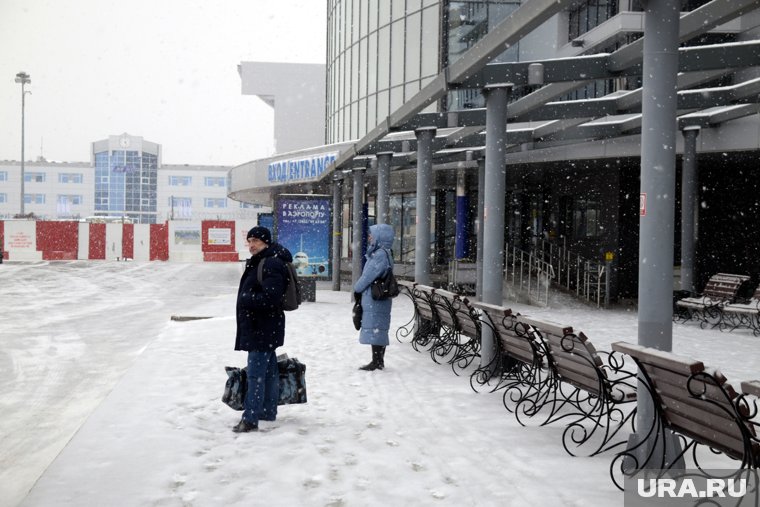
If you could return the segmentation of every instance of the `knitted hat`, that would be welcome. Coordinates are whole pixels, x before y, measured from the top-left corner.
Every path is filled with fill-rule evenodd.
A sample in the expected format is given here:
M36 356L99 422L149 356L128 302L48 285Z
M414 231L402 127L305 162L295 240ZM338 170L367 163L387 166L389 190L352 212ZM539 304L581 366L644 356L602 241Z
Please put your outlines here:
M271 244L271 232L266 227L260 226L255 226L249 230L247 235L247 239L256 238L262 241L267 244Z

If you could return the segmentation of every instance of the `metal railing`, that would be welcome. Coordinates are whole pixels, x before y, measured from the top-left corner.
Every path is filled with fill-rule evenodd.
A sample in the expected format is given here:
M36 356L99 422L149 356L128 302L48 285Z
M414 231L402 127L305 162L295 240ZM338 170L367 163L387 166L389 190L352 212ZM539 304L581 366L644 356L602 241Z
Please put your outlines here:
M554 283L575 294L578 298L595 303L598 307L606 304L606 300L608 271L604 263L590 260L572 252L565 246L542 240L536 244L534 252L545 262L553 266L556 277Z
M547 306L551 280L556 278L554 267L533 252L527 252L507 245L506 250L507 251L504 275L504 281L518 291L527 297L531 303Z

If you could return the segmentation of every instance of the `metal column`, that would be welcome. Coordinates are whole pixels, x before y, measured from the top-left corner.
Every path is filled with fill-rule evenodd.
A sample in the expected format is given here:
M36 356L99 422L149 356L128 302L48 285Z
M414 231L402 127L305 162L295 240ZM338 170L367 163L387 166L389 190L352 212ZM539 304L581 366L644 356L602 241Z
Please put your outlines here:
M455 235L455 259L459 260L464 259L469 257L469 250L468 246L469 240L469 202L466 185L466 170L460 167L457 171L456 198L456 212Z
M483 214L483 268L482 301L489 304L502 305L504 300L502 294L504 266L504 230L506 177L507 105L512 85L503 84L485 88L486 106L485 186ZM491 365L494 357L494 341L489 326L482 326L483 330L489 329L489 332L482 333L481 352L481 366Z
M484 236L483 231L483 214L485 198L485 159L481 157L478 161L478 193L477 214L478 212L476 239L477 239L476 250L476 273L477 277L476 290L476 298L482 301L483 267L483 240Z
M376 219L377 223L390 224L390 212L389 208L390 194L390 169L393 152L382 152L376 154L377 162L377 176L378 180L377 201L377 215Z
M332 291L340 291L341 286L340 273L342 242L342 188L343 180L335 176L333 180L333 226L332 249Z
M362 249L363 227L364 222L363 218L364 196L364 178L365 168L355 168L352 170L353 182L353 197L352 208L353 212L352 245L352 291L353 286L361 275L362 269Z
M643 74L641 181L638 311L638 344L668 351L672 349L672 319L675 177L676 119L676 79L678 67L678 32L680 3L676 0L650 0L646 1Z
M672 350L672 317L674 238L676 121L677 115L677 87L680 0L642 0L645 10L644 27L641 162L638 311L638 344L666 351ZM666 430L661 439L647 433L655 417L653 403L645 385L640 379L637 392L637 432L629 436L629 449L646 439L633 453L640 467L658 466L646 463L646 458L653 448L655 455L662 455L664 444L668 455L667 460L674 461L680 448L677 438ZM683 468L683 459L672 467Z
M698 196L698 184L697 145L696 140L701 128L697 126L683 128L684 148L682 170L681 215L681 289L694 292L694 269L696 233L697 229L698 208L695 203Z
M436 131L434 127L418 128L415 132L417 139L417 177L416 200L417 204L416 213L415 262L415 282L424 285L431 285L430 239L431 229L431 206L432 172L433 141Z

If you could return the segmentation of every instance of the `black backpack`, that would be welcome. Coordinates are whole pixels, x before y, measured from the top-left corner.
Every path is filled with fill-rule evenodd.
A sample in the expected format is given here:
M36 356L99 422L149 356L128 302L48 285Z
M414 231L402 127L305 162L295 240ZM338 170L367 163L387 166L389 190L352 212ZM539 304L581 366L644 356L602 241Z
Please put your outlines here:
M296 269L291 263L282 261L286 268L287 274L286 287L282 302L282 306L284 311L292 311L298 309L301 302L300 286ZM263 266L266 259L264 259L258 264L257 275L258 283L261 285L263 277Z

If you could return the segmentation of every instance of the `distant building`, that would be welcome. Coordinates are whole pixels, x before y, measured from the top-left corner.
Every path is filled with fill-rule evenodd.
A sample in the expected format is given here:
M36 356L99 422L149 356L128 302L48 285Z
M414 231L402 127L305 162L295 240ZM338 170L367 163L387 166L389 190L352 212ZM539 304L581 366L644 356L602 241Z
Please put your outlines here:
M258 206L227 198L229 166L163 165L161 161L161 145L127 133L91 143L91 162L52 162L46 161L24 162L24 187L25 211L41 219L85 219L89 217L106 217L139 223L162 223L167 220L237 219L255 217ZM0 161L0 218L12 218L20 211L20 161Z
M158 168L160 164L160 145L146 141L142 137L129 135L125 133L119 136L110 136L106 139L92 143L91 159L95 168L94 195L94 211L98 214L110 216L125 216L130 218L136 223L157 223L157 192Z
M274 131L276 152L280 153L322 145L325 141L325 64L302 64L251 62L241 62L238 68L242 84L242 95L256 95L274 109Z

